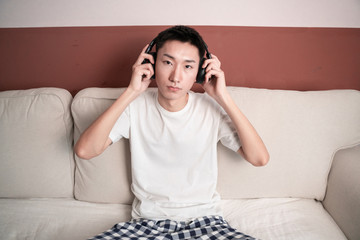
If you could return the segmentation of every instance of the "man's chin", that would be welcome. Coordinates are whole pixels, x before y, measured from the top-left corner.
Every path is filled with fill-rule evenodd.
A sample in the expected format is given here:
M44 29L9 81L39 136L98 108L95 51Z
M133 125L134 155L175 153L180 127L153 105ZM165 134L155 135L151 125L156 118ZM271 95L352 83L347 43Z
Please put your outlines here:
M160 88L158 89L159 93L160 97L161 97L167 100L178 100L182 98L186 95L188 91L186 91L182 89L174 91L172 91L166 88L167 89L160 89Z

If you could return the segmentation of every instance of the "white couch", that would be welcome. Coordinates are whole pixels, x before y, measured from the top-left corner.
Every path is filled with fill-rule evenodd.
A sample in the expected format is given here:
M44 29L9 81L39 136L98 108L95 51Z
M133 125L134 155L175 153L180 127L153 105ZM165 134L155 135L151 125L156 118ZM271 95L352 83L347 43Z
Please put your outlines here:
M229 87L229 91L242 111L246 114L264 140L271 156L270 162L264 167L256 168L219 144L219 177L218 190L222 196L224 216L232 226L245 233L264 240L314 239L321 240L360 239L360 92L353 90L339 90L306 92ZM73 144L85 128L113 102L123 89L109 89L91 88L82 90L73 98L67 90L52 88L35 89L0 92L0 239L85 239L112 227L115 223L129 220L133 195L130 190L131 172L129 142L123 139L109 148L100 156L89 161L74 158Z

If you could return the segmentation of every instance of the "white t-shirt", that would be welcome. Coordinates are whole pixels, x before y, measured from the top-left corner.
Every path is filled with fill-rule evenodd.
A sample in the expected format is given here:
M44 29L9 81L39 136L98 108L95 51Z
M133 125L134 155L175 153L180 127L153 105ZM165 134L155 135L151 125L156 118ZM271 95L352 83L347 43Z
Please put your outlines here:
M123 137L130 139L132 171L132 190L135 196L132 211L132 218L144 218L156 220L167 219L184 221L199 217L213 215L222 215L221 210L218 205L221 196L216 192L217 176L217 143L220 139L221 143L236 152L241 146L235 129L230 119L223 109L210 97L206 94L189 92L188 104L179 112L170 112L166 110L159 104L156 91L146 91L129 105L117 121L112 130L109 137L114 143Z

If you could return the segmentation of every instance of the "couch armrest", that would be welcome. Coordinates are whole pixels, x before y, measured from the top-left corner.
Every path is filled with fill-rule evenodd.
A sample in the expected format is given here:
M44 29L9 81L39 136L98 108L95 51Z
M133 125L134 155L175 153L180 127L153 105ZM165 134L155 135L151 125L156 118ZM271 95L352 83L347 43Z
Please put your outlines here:
M323 204L325 208L334 219L347 237L350 240L360 239L360 160L360 145L339 151L335 154L334 159L329 176L327 190Z

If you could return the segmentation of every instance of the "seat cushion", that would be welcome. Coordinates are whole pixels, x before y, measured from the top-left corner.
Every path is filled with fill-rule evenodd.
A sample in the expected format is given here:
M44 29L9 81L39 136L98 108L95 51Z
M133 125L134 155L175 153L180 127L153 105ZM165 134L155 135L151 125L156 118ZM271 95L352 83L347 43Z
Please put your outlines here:
M131 206L122 204L101 204L78 201L70 199L0 199L0 234L2 239L13 240L19 239L58 240L64 239L71 240L86 239L96 235L110 228L118 222L130 221L131 215ZM257 238L269 240L346 240L344 235L324 209L321 203L313 200L285 198L287 199L264 199L242 200L223 200L224 217L232 227L242 232Z
M70 111L70 106L72 101L72 97L70 93L64 89L50 88L40 88L38 89L7 91L0 92L0 197L73 197L73 178L74 164L72 147L73 137L73 123Z
M1 239L14 240L22 239L53 240L64 240L62 239L72 240L87 239L100 233L110 228L116 223L130 220L131 210L131 205L113 204L100 204L83 202L72 199L49 199L44 198L40 199L0 199L0 233Z
M240 200L223 200L222 204L225 218L231 226L249 235L260 239L273 240L346 240L345 236L330 216L323 207L321 203L310 199L282 198L266 198L262 199Z

